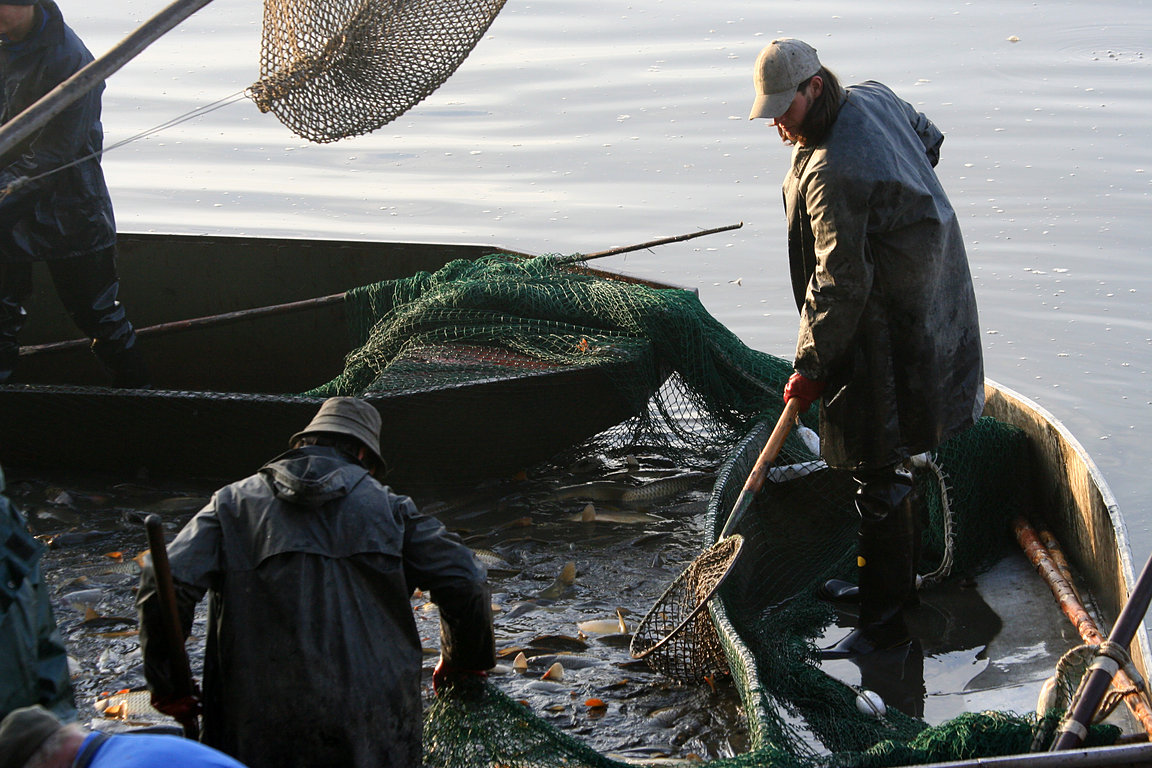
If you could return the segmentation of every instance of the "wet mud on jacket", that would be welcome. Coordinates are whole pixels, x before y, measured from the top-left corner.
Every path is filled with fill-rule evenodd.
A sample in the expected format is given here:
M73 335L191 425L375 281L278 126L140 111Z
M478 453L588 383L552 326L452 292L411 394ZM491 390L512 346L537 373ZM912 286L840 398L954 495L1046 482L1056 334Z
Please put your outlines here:
M934 448L978 419L983 407L983 364L974 291L958 220L934 171L944 135L924 116L881 83L867 82L847 88L845 100L824 142L814 147L796 146L783 188L793 289L801 317L794 368L806 377L827 382L821 407L822 456L834 467L856 470L877 469Z
M101 99L103 82L86 93L27 140L0 159L0 190L22 177L33 179L0 199L0 262L48 260L93 254L114 245L116 232L112 204L97 154L102 150ZM0 123L7 122L94 59L91 54L65 22L54 0L39 0L37 13L43 20L40 30L22 42L0 44ZM83 157L81 162L37 180L39 175L61 168Z
M409 598L416 587L428 592L441 611L441 651L449 662L462 669L488 669L495 664L490 598L484 569L465 545L434 518L420 514L411 499L395 494L332 448L309 447L285 453L248 478L219 490L170 544L169 553L181 619L190 628L195 605L207 591L210 595L203 687L205 709L202 740L251 766L420 766L422 759L421 646ZM150 641L158 625L154 574L149 563L143 572L140 595L141 639L149 683L160 696L169 690L168 660L159 641Z

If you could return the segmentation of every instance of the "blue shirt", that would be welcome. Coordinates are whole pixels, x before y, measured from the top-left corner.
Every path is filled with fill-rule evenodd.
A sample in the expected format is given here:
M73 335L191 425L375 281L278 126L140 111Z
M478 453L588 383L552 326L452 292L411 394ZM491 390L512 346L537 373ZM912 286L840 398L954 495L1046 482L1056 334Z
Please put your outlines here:
M150 734L113 734L97 746L95 754L86 765L90 768L155 768L161 766L165 768L246 768L243 764L219 751L195 741L170 735ZM82 744L78 754L83 755L86 747L94 740L99 738L104 734L90 733Z

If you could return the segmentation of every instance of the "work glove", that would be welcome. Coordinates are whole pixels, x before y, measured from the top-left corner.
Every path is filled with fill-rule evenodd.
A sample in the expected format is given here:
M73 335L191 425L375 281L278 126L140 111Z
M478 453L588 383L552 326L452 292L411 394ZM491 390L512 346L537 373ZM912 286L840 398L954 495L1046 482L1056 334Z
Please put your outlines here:
M807 411L811 404L819 399L826 386L825 382L809 379L798 372L794 372L789 379L783 393L783 398L785 403L794 398L799 401L801 412Z
M439 696L443 688L452 686L463 678L473 677L479 680L487 678L488 674L486 670L471 670L458 668L448 662L441 656L433 672L432 680L434 693Z

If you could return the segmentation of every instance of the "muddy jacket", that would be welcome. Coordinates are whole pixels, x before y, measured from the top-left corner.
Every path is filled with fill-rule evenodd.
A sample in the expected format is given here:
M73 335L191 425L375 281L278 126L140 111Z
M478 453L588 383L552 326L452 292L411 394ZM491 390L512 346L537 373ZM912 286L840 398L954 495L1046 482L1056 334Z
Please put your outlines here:
M983 368L975 297L958 221L934 170L944 135L924 116L880 83L868 82L850 88L837 118L822 145L796 148L783 187L793 288L801 317L794 368L808 378L826 382L821 409L822 454L831 466L849 469L876 469L933 448L976 421L983 408Z
M66 650L58 630L50 604L48 587L41 579L40 559L45 547L31 535L21 514L0 494L0 720L14 709L40 704L50 709L65 722L76 718ZM3 475L0 471L0 492L4 489Z
M441 611L441 651L449 662L462 669L487 669L495 665L490 599L484 568L462 542L433 518L421 515L409 498L395 494L333 448L309 447L285 453L248 478L219 490L168 547L180 615L187 632L200 597L211 592L203 675L204 714L202 740L251 766L371 766L375 768L419 766L422 761L421 645L409 597L417 587L428 592ZM146 676L156 696L170 695L169 663L161 639L151 562L145 566L138 600Z
M115 226L112 205L97 153L102 150L101 99L103 82L78 99L35 134L0 159L0 192L20 177L32 179L0 199L0 262L44 260L85 255L106 249L115 243ZM0 43L0 121L5 123L94 59L75 33L65 23L53 0L40 0L37 12L39 28L25 41ZM86 159L43 178L35 178L82 158Z

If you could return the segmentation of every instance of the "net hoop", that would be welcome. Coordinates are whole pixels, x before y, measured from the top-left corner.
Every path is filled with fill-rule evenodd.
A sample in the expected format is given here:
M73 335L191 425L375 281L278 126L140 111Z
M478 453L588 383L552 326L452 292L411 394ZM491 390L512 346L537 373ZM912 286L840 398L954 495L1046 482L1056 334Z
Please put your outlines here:
M726 670L726 661L709 617L703 613L736 562L744 542L743 536L735 534L718 541L703 552L671 583L638 625L630 644L630 653L633 658L646 660L656 671L683 682L697 681L709 674ZM699 623L708 623L708 628L695 626Z

